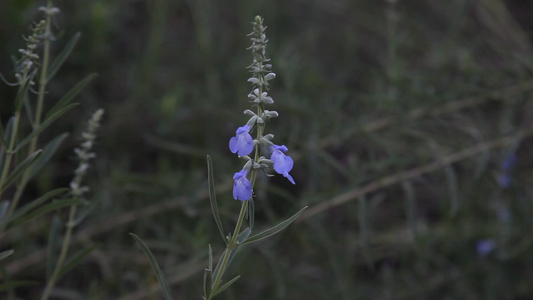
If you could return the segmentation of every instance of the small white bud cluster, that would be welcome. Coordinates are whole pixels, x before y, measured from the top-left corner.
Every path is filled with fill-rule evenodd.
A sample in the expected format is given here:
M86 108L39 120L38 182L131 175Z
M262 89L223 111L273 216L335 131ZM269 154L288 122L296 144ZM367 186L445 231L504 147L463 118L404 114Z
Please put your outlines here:
M83 140L80 147L73 149L80 163L74 172L75 175L73 179L70 184L71 191L74 197L80 197L90 189L85 186L81 186L81 182L89 167L89 160L96 157L95 153L91 152L94 142L96 138L96 131L100 125L100 122L104 112L103 109L99 109L93 114L88 123L88 126L86 131L82 133Z
M259 107L258 114L246 109L243 114L250 116L250 120L246 124L252 127L257 124L262 125L270 119L278 117L278 113L274 111L265 110L263 106L267 104L269 105L274 103L274 100L267 93L269 81L274 79L277 76L271 70L272 66L267 62L271 61L265 55L266 46L268 42L265 33L266 28L263 24L263 20L260 16L256 16L253 25L253 32L249 34L251 36L252 46L248 49L251 49L253 53L253 64L249 67L254 75L247 80L254 85L252 91L248 94L249 102Z
M17 51L21 54L21 58L17 61L16 65L16 69L15 76L17 80L17 84L22 86L26 84L33 85L35 84L32 79L38 63L37 62L39 59L39 55L34 52L36 49L45 30L45 26L46 22L43 20L36 24L32 30L32 34L24 38L27 44L26 49L20 49Z

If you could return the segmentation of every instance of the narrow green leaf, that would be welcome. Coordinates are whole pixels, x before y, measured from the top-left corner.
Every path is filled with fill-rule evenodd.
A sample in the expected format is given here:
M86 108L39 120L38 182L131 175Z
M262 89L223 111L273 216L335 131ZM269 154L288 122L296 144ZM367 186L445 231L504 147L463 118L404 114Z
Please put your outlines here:
M18 179L19 175L20 175L36 161L37 157L41 154L42 150L37 150L21 162L8 176L5 180L5 181L1 183L0 190L0 194L8 187Z
M211 298L219 294L230 286L242 276L240 275L237 276L229 281L225 284L212 293Z
M42 204L48 200L52 198L67 192L71 189L65 188L60 188L48 192L44 195L40 197L17 209L14 214L13 213L5 223L9 223L15 221L26 214L31 210L34 209ZM3 223L0 219L0 226Z
M8 121L1 137L2 139L2 146L6 148L7 148L10 140L13 133L13 126L15 118L13 115ZM3 156L2 159L3 161Z
M4 223L4 219L6 216L10 203L9 201L4 201L0 202L0 226Z
M5 133L3 125L1 118L0 119L0 147L5 145L4 139Z
M207 158L208 176L208 184L209 196L213 215L218 228L223 240L226 244L227 246L227 240L225 239L224 232L222 224L219 213L218 206L216 200L216 195L214 181L212 162L210 157L208 154Z
M221 257L217 263L217 264L213 272L213 276L215 279L217 275L220 270L220 267L224 257L226 254L228 250L227 248L222 254Z
M48 72L46 82L48 82L52 79L59 69L69 56L77 43L81 35L81 33L77 32L70 40L62 51L57 57L51 65L51 66Z
M405 181L401 184L405 192L406 200L406 212L408 223L414 237L418 237L418 229L416 217L417 204L415 190L412 185L410 181Z
M67 133L63 133L55 138L51 141L43 148L42 153L30 169L29 174L28 180L34 177L39 170L48 162L55 153L60 145L63 141L69 134Z
M236 254L239 247L237 245L237 247L233 249L230 253L230 254L227 266L231 265L232 262Z
M368 210L367 205L367 200L363 196L358 199L359 204L358 213L358 220L362 245L363 255L367 265L371 270L374 270L373 258L372 253L370 250L370 235L369 231L370 223Z
M74 220L73 219L72 226L76 227L77 226L92 212L94 211L95 207L93 203L92 202L88 202L84 200L84 206L79 209L76 217Z
M12 290L16 288L34 285L38 284L40 282L35 281L25 280L21 280L17 281L10 281L0 284L0 292L4 292Z
M8 250L5 251L1 252L0 253L0 261L8 257L14 253L14 250L12 249Z
M59 233L62 224L58 216L56 214L52 221L49 232L48 244L47 249L46 274L46 279L50 279L56 264L56 261L58 253L58 249L60 248Z
M53 105L48 111L45 116L46 120L64 107L72 101L90 82L95 79L97 75L94 73L91 74L87 75L84 79L79 82L66 93L64 94L62 98Z
M34 115L33 110L31 106L31 99L28 98L30 97L26 97L24 101L24 105L26 110L26 114L29 122L32 128L34 125Z
M457 177L453 168L450 164L444 167L444 168L447 180L450 200L451 204L451 212L450 210L451 215L455 215L457 212L459 208L460 203L458 190Z
M64 264L60 271L58 275L58 279L64 276L65 275L72 269L80 263L81 263L83 259L91 253L91 252L100 247L100 245L92 245L78 252Z
M213 255L211 246L209 243L209 248L208 252L209 258L209 264L208 266L210 270L213 270Z
M239 234L237 237L237 241L240 245L241 244L245 241L247 240L250 235L252 231L251 230L248 226L247 228L240 233Z
M227 269L221 270L220 269L222 260L228 250L226 249L223 253L220 260L218 262L213 273L213 278L216 278L218 274L218 272L222 272L222 274L223 276L226 270ZM226 265L226 268L230 265L233 259L234 258L239 247L237 246L236 248L232 249L229 255L228 261Z
M85 205L84 201L77 199L68 199L66 200L58 200L41 207L26 215L13 222L12 221L12 226L16 226L26 222L32 219L52 211L54 211L64 207L75 205Z
M151 251L141 238L136 235L132 233L128 233L136 240L136 242L140 245L142 250L147 257L155 273L160 285L163 290L165 294L165 298L168 300L173 300L171 292L165 277L160 268L154 256Z
M16 111L20 112L24 104L24 102L27 97L28 92L30 88L30 83L33 79L36 73L37 69L34 69L31 74L29 74L27 79L26 82L22 83L17 92L15 103Z
M207 268L204 271L204 276L203 280L204 288L204 297L205 299L209 299L212 291L212 270Z
M250 230L252 230L254 225L255 209L253 198L252 198L248 200L248 214L249 226Z
M39 134L44 130L56 120L65 113L74 107L78 105L79 104L74 103L66 106L59 110L55 113L46 119L45 120L38 128L33 131L24 139L19 143L14 151L15 152L16 152L30 142L33 138Z
M308 207L306 206L299 211L291 217L275 226L260 233L251 237L241 244L246 244L258 241L269 237L275 234L284 229L294 221L295 221L298 216Z

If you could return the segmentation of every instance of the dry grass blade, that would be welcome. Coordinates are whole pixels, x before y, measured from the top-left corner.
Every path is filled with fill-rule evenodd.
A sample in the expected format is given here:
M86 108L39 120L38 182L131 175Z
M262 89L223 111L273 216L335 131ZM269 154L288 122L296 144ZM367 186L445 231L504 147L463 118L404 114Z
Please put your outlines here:
M448 165L479 154L489 149L503 147L509 145L518 140L528 136L533 135L533 127L530 127L514 135L481 143L469 148L442 158L434 162L421 167L406 171L397 173L375 181L363 187L357 188L314 206L313 205L301 216L297 222L300 222L315 215L358 198L366 194L397 183L417 177L424 174L438 170Z

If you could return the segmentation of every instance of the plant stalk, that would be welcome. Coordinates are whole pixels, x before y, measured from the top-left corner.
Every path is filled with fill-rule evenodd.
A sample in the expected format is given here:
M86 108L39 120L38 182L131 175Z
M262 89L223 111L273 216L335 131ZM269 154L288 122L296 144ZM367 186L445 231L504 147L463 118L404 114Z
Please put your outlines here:
M33 129L34 131L39 129L43 107L46 84L47 84L47 75L50 56L50 38L52 34L51 31L51 15L47 13L46 20L44 37L44 45L42 67L39 82L39 86L37 107L34 120ZM12 204L8 212L7 217L11 215L16 208L29 179L30 169L24 171L20 181L17 185ZM37 146L38 138L37 134L32 140L28 149L28 155L34 153ZM52 1L48 0L47 9L52 9Z
M67 255L74 226L74 224L77 208L76 204L70 207L69 218L68 222L66 225L67 229L63 241L60 253L52 274L49 279L45 288L42 295L41 300L47 300L49 297L54 286L58 279L59 274Z

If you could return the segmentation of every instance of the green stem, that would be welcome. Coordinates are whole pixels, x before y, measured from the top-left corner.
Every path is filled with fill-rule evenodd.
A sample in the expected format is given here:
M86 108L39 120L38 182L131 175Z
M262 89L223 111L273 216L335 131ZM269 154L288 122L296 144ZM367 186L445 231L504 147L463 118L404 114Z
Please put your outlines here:
M12 158L14 153L13 152L13 151L15 147L16 138L18 130L18 124L19 126L21 112L16 110L15 115L15 119L13 125L13 129L11 133L11 137L9 143L8 148L6 152L6 159L3 166L0 178L0 184L3 184L7 176L11 163ZM10 208L6 218L9 217L10 213L13 209L11 205ZM0 192L0 200L2 195Z
M223 275L228 266L229 260L231 253L235 248L239 246L236 240L241 228L245 218L247 210L248 205L248 201L243 201L242 204L241 209L235 229L233 234L222 259L221 265L216 277L212 285L212 289L213 293L219 286L222 280ZM212 299L211 294L208 299L208 300Z
M39 86L37 107L35 115L35 121L33 127L34 132L40 127L41 118L43 107L46 83L47 83L47 73L50 57L50 51L51 23L51 15L47 14L45 27L44 40L43 60L39 82ZM9 217L17 206L20 200L27 183L29 182L30 168L24 172L18 185L17 185L12 204L6 217ZM38 134L32 140L29 147L28 156L35 152L38 140ZM48 0L47 9L52 9L52 1Z
M15 112L15 119L13 123L13 128L11 133L11 137L9 143L6 153L6 159L4 163L0 177L0 184L4 183L11 165L11 161L14 154L15 145L17 137L18 129L21 117L21 111L19 110ZM11 215L14 211L15 208L18 201L13 200L12 204L10 205L7 213L5 216L5 220L8 220ZM6 225L5 221L0 227L0 241L1 239ZM27 74L24 74L24 80L21 82L26 82ZM2 197L2 193L0 193L0 201ZM23 85L19 89L24 89ZM21 96L24 97L24 95Z
M63 241L59 257L57 261L52 274L48 282L42 295L41 300L45 300L48 299L54 286L58 279L59 274L67 255L74 226L75 217L77 208L78 207L74 205L70 207L69 218L67 225L67 229Z
M15 112L15 119L13 125L13 129L11 133L11 137L9 143L6 153L6 159L4 164L2 170L0 178L0 184L3 184L7 176L10 167L16 140L20 121L21 117L21 113L20 109ZM16 102L23 100L18 98L19 97L25 97L24 93L20 93L25 89L25 84L31 84L28 82L32 79L28 79L28 75L27 70L23 74L19 91L18 96ZM17 202L13 202L10 206L5 218L7 220L14 210ZM0 238L2 233L5 226L5 224L0 226ZM2 197L2 193L0 193L0 201Z
M248 201L243 201L242 204L241 209L234 232L224 253L219 271L213 282L211 292L215 292L220 285L222 281L222 277L226 270L228 266L231 253L235 248L239 246L237 243L237 238L240 232L243 223L247 213ZM255 184L257 172L258 169L252 168L251 175L251 187L253 191ZM255 145L255 153L254 162L258 163L260 156L260 149L259 145ZM257 125L257 140L260 141L262 137L263 131L263 125ZM263 110L261 105L258 105L258 115L261 116ZM259 87L259 95L262 91L262 87ZM212 299L211 294L208 299L208 300Z
M39 82L39 88L38 95L37 108L35 114L35 120L33 130L37 130L40 126L42 114L45 93L46 89L48 68L49 64L50 56L50 39L52 34L51 31L51 15L47 13L45 28L44 39L43 60ZM38 140L38 134L32 140L29 150L30 155L35 151ZM52 1L48 0L47 8L49 11L52 7Z
M237 237L240 232L240 230L244 221L246 215L248 203L248 201L243 201L237 223L235 228L234 233L230 241L230 250L232 250L238 246L237 243Z

